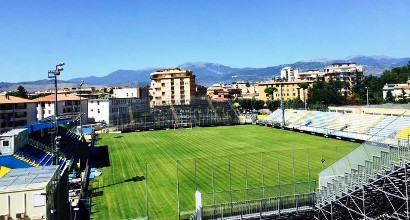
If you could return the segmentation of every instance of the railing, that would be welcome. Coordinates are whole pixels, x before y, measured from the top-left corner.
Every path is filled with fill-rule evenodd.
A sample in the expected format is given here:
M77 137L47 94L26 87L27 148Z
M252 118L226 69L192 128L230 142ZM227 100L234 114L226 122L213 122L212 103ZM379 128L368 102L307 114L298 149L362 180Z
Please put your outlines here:
M270 216L285 216L288 214L297 215L308 211L312 211L315 204L315 192L304 194L267 198L237 202L205 206L198 209L195 212L190 218L190 220L211 219L249 219L260 218Z
M347 190L351 190L362 186L378 175L389 170L394 165L409 159L409 146L401 147L403 146L387 146L382 144L378 145L376 144L372 145L366 144L367 145L360 146L357 151L353 151L337 162L339 164L334 164L320 173L319 182L319 190L317 196L318 202L324 204L335 199ZM344 160L347 167L342 167L341 164ZM354 154L357 158L352 158ZM341 174L344 169L345 173ZM351 172L346 172L348 170Z

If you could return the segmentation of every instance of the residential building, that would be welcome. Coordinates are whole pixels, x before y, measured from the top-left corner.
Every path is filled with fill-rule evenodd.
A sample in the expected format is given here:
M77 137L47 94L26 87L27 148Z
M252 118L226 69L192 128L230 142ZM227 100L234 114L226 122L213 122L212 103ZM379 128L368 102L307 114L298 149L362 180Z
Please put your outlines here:
M299 83L303 83L304 82L308 84L310 88L311 87L313 86L313 81L300 81L302 80L294 81L290 81L286 82L286 81L283 82L271 80L272 81L263 82L259 83L258 90L259 88L259 99L265 101L269 100L270 99L270 95L265 93L264 90L268 87L276 87L278 91L273 94L273 99L276 100L280 100L281 95L282 96L284 100L289 100L297 98L301 99L302 101L306 100L308 95L308 90L304 91L299 87Z
M318 78L323 78L324 76L324 72L317 70L306 70L302 71L299 71L298 74L298 79L304 81L302 80L309 81L313 81L317 79Z
M386 99L388 91L390 91L390 92L395 100L398 101L403 98L403 91L404 93L404 97L410 101L410 81L409 79L406 83L400 84L386 84L383 88L383 98Z
M241 97L243 98L247 98L251 99L254 98L258 98L258 83L252 83L240 81L241 82L234 82L232 85L232 87L241 89Z
M349 83L350 87L356 84L357 81L363 79L364 76L363 67L359 65L356 65L356 63L333 63L333 64L324 68L324 78L326 81L333 80L340 81L344 81Z
M31 100L26 99L18 97L7 95L0 95L0 133L11 130L18 127L28 124L37 120L36 113L36 103Z
M148 91L146 88L142 88L139 87L135 88L127 88L113 89L113 97L118 98L147 98L148 96Z
M150 74L151 78L151 82L150 93L153 98L151 104L153 105L176 104L189 104L191 100L195 97L196 86L195 81L195 76L191 70L183 70L179 68L169 68L158 70Z
M318 70L307 70L301 71L293 67L284 67L281 71L281 78L289 82L294 81L313 81L319 78L324 80L328 82L328 81L332 80L339 81L343 81L348 83L348 87L341 90L343 94L346 92L350 92L351 87L355 85L357 81L363 79L364 76L363 67L354 63L334 63L330 65L325 67L324 68L323 72Z
M113 125L118 124L131 123L135 118L139 117L142 112L149 112L149 99L140 99L135 97L133 98L115 98L93 99L88 100L88 123L95 123L100 122Z
M236 87L229 84L225 84L219 83L221 84L215 84L208 88L207 91L207 95L213 100L224 100L236 98L241 96L241 90L243 89L237 88Z
M297 68L291 67L285 67L281 69L281 75L280 75L282 79L286 79L288 81L294 81L298 79L299 79L298 74L299 70Z
M86 124L87 120L88 104L87 106L88 99L69 93L63 94L57 94L57 107L58 115L69 114L73 114L82 112L81 121L82 119L82 124ZM37 121L47 117L55 115L55 108L54 110L55 103L55 94L50 94L50 95L33 99L33 101L37 103Z

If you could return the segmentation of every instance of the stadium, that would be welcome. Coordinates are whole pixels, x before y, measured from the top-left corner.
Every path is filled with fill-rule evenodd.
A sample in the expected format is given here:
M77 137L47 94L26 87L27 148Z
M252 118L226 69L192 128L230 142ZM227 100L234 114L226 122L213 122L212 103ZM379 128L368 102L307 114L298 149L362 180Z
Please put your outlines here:
M0 189L0 202L7 205L0 207L0 219L26 218L31 219L243 219L365 219L408 218L409 213L407 179L409 151L410 116L406 106L392 114L358 114L345 111L321 111L298 109L279 109L251 124L244 124L251 119L256 119L256 115L241 115L229 101L212 101L208 99L197 99L190 104L157 106L142 114L117 119L111 127L78 129L78 115L59 116L57 120L52 117L0 135L2 145Z

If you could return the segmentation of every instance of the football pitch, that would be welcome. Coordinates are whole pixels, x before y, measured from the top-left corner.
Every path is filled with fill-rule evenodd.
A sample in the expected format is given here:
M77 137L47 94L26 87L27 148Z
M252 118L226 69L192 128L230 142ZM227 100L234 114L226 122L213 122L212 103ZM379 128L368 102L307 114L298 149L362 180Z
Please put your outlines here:
M253 125L245 125L169 130L114 134L99 134L96 143L99 147L107 152L102 156L97 154L97 160L105 160L102 170L102 175L95 178L90 184L93 191L91 219L135 219L144 218L148 215L149 219L178 219L178 208L182 218L188 217L195 208L195 190L202 192L203 204L220 203L265 197L273 197L287 194L302 193L314 190L317 186L318 175L321 169L326 167L358 146L359 144L305 134Z

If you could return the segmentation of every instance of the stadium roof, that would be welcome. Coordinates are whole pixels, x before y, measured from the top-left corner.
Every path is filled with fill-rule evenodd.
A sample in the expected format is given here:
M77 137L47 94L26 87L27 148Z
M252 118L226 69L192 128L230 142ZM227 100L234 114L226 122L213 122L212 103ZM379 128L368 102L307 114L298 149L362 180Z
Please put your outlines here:
M25 128L15 128L17 129L13 129L4 133L0 134L0 138L1 136L6 137L17 135L21 132L27 129Z
M84 98L73 94L67 93L63 93L65 94L58 94L57 96L57 100L60 101L65 101L82 100L87 100L87 98ZM55 100L55 95L53 94L51 94L46 96L33 99L33 101L38 102L54 102Z
M399 109L410 110L410 104L401 104L385 103L386 104L374 105L369 105L368 107L371 108L377 108L394 109ZM366 107L367 108L367 105L359 105L357 106L352 105L348 106L338 106L338 107L355 108L362 108ZM334 106L329 106L332 107Z
M0 192L9 192L22 190L29 189L41 189L45 188L52 178L57 171L58 166L46 166L42 167L37 167L14 169L11 170L0 179Z
M27 99L22 98L14 96L6 95L0 95L0 104L13 104L26 103L30 103L34 102L34 101Z

